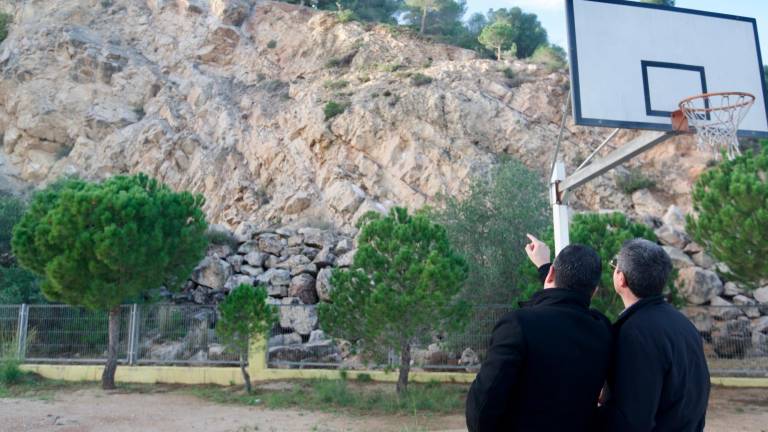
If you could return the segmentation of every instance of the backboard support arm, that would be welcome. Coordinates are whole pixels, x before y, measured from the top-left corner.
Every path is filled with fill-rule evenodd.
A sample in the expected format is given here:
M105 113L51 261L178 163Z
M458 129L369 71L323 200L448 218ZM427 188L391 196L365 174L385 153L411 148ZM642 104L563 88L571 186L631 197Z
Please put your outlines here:
M579 169L570 176L566 176L564 162L560 160L555 162L550 184L550 200L552 205L555 240L555 256L570 243L569 234L569 207L567 201L567 196L570 191L641 154L659 144L679 134L674 132L645 131L633 140L615 150L603 158Z

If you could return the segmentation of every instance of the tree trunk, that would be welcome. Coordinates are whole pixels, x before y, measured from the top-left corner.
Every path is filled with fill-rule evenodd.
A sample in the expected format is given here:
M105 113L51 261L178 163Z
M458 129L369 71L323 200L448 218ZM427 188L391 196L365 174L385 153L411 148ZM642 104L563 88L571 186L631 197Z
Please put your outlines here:
M241 353L239 357L240 368L242 373L243 378L246 392L249 394L252 392L251 380L246 368L245 355Z
M108 352L107 361L102 376L102 388L105 390L111 390L116 388L115 383L115 374L117 366L118 356L118 350L120 330L120 306L116 306L109 311L108 332Z
M408 381L408 377L410 369L411 353L411 347L409 342L404 342L401 346L400 362L399 375L397 384L396 388L398 395L403 395L407 390Z
M497 60L499 61L503 60L502 59L501 44L497 48Z
M426 21L427 15L427 7L425 6L422 11L421 23L420 30L420 34L424 34L425 30Z

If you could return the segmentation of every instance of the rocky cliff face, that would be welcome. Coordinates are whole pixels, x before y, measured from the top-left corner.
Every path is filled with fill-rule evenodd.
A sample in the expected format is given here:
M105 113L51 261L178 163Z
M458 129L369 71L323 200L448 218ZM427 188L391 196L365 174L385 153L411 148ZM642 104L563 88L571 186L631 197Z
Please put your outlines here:
M416 208L433 201L437 194L461 194L472 175L482 175L503 153L516 156L545 177L551 159L568 82L566 74L518 61L507 63L476 59L471 51L428 43L382 26L338 22L335 15L288 4L245 0L81 0L4 2L0 7L14 16L14 23L0 50L0 126L3 147L1 168L8 189L44 183L70 173L96 179L119 173L143 171L177 187L202 193L207 197L206 211L211 221L235 228L246 220L260 224L324 224L347 230L361 213L398 204ZM650 177L658 179L660 191L632 198L618 191L611 175L596 181L575 194L576 207L592 209L608 208L632 211L634 204L659 217L670 202L686 209L691 180L704 166L707 156L696 153L687 140L666 144L640 162ZM568 126L563 147L572 169L609 131ZM334 101L345 111L326 120L324 106ZM617 143L625 141L632 134L622 134Z

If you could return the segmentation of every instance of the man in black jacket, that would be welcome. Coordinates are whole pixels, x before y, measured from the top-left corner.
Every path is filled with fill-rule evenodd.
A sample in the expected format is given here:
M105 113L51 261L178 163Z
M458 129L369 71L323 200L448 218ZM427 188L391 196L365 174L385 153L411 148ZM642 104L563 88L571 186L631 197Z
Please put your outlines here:
M526 246L526 251L544 279L544 289L538 292L520 309L508 313L496 324L487 356L469 392L466 408L467 425L470 432L502 431L558 432L562 431L577 432L593 431L597 400L608 371L611 339L610 323L602 314L589 309L591 297L599 282L601 271L601 260L594 250L586 246L572 245L563 249L557 257L553 265L549 265L550 251L546 245L529 235L532 243Z
M614 359L608 382L608 401L601 411L609 431L624 432L649 432L653 431L696 432L703 431L710 386L710 379L700 335L690 321L664 300L662 293L672 269L670 258L660 246L647 240L637 239L626 242L614 262L614 288L622 299L626 308L614 325Z

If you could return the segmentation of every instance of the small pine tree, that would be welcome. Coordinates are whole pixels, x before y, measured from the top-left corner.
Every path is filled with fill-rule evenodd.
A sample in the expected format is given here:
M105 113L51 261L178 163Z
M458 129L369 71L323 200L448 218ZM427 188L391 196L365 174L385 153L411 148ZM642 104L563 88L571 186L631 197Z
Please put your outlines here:
M486 26L482 31L478 37L478 41L487 48L495 51L497 55L497 60L502 60L502 50L514 48L515 55L517 52L517 48L515 44L515 39L516 33L513 27L507 22L503 20L499 20L490 25Z
M754 287L762 279L768 278L768 209L768 142L763 142L761 151L755 155L751 150L733 160L726 161L702 174L695 184L692 193L693 205L695 216L689 215L687 219L687 232L699 243L705 245L713 256L728 265L732 277Z
M367 214L362 220L362 229L358 240L359 246L350 270L334 270L330 281L333 286L330 302L319 305L320 322L329 334L362 343L363 350L373 352L380 347L393 347L401 353L397 389L402 395L407 389L412 347L416 342L427 339L436 332L459 329L467 324L469 310L468 305L457 297L467 276L467 263L452 250L445 230L441 225L434 223L422 212L410 216L405 208L393 208L387 217L374 213Z
M117 350L120 332L120 305L125 301L136 298L150 289L164 286L171 290L180 288L198 262L203 258L207 242L205 235L207 225L202 211L203 197L186 192L177 193L145 174L130 176L116 176L98 184L76 179L69 179L56 183L37 193L13 231L12 246L20 265L43 278L42 289L44 295L50 300L109 312L109 337L107 362L102 377L103 389L115 388L114 377L117 366Z
M246 368L246 361L251 337L264 336L275 321L275 312L267 303L268 294L264 287L241 284L228 294L225 299L218 307L221 318L216 327L216 332L223 341L238 352L240 369L242 374L246 391L250 394L252 390L250 377Z

